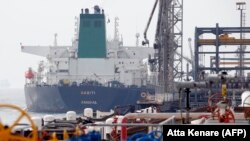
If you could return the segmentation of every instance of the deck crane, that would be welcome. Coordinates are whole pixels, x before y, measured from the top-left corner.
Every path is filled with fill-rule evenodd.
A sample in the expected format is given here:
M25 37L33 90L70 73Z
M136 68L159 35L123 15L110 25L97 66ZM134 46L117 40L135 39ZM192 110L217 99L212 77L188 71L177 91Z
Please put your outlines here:
M155 2L152 10L148 21L145 29L143 34L144 36L144 41L142 41L142 45L146 45L147 44L148 46L149 42L149 41L147 37L147 32L151 22L154 12L158 3L158 0L155 1Z
M174 93L174 80L181 80L183 75L182 66L182 56L183 48L182 50L183 38L183 31L182 33L183 25L183 0L156 0L151 13L146 27L144 33L144 37L145 41L142 43L145 45L149 43L146 35L153 15L156 7L158 3L158 16L156 28L154 48L155 49L155 53L154 57L149 57L149 63L153 64L156 69L153 69L157 72L158 78L158 84L161 88L161 93ZM182 55L179 55L175 52L178 52Z

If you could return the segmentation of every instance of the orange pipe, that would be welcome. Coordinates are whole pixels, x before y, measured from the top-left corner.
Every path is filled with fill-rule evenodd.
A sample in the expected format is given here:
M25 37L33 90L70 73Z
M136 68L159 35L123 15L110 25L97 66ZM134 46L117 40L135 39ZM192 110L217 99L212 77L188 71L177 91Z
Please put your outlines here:
M240 45L238 44L246 45L250 45L250 39L219 39L219 42L224 45L224 44L231 45ZM198 42L199 44L204 45L211 45L215 44L216 40L214 39L199 39Z

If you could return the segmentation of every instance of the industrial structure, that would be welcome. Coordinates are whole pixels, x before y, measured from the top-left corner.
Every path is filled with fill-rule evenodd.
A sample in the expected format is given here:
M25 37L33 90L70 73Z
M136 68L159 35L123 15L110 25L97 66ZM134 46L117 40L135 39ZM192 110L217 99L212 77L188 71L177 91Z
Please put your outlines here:
M104 10L96 5L93 13L89 13L89 9L82 10L77 21L75 37L71 46L58 47L55 33L54 47L48 47L21 46L23 52L39 55L47 58L48 65L40 61L37 73L30 68L25 74L26 81L24 89L28 109L37 112L57 112L67 111L65 117L57 118L52 115L46 115L42 118L38 117L30 117L27 112L14 105L0 104L0 108L15 110L22 114L10 126L0 122L0 136L6 140L27 141L49 140L53 141L64 140L77 140L116 141L149 140L160 141L173 138L177 136L185 136L186 129L179 135L174 135L180 129L173 127L177 125L250 125L250 72L245 82L244 70L250 70L250 58L244 58L250 54L246 47L250 44L250 39L245 38L245 34L250 34L250 27L245 27L242 17L244 8L238 7L241 12L241 22L240 27L220 27L218 23L213 27L195 27L194 52L192 48L192 39L188 38L189 48L191 59L183 55L183 0L156 0L145 30L143 45L148 45L147 32L157 4L159 8L155 37L154 49L138 47L140 33L136 33L136 47L125 47L119 34L118 25L119 18L115 18L114 40L106 42L106 35ZM208 129L203 131L202 128L188 130L188 136L213 136L217 139L233 137L237 130L238 138L245 133L247 129L233 130L231 135L230 128L226 130L224 126L218 126L215 131ZM183 77L183 60L187 61L186 82L181 81ZM210 57L210 64L206 63L200 60ZM228 75L227 71L235 71L237 76ZM195 81L190 81L188 74L192 74ZM231 46L223 51L222 46ZM81 113L83 109L83 115L78 116L76 112ZM21 123L25 117L28 123ZM159 99L158 95L164 95L163 99ZM140 109L136 109L135 105L141 105ZM173 128L166 134L164 130ZM192 72L189 71L189 63L192 67ZM241 1L238 6L246 5ZM150 80L152 75L157 81ZM223 132L219 137L219 130ZM250 137L245 134L244 138ZM215 75L208 74L213 72ZM24 128L18 127L24 125Z
M160 86L159 93L173 93L174 89L174 81L177 80L177 81L182 80L183 70L182 66L183 38L183 0L156 0L148 22L144 34L144 40L143 44L148 44L149 42L146 35L149 26L157 4L158 4L159 8L157 24L156 28L154 48L155 50L155 54L153 58L149 58L149 62L153 68L152 70L158 73L158 86Z
M195 82L190 85L195 86L203 81L204 85L202 89L196 88L193 92L189 91L189 87L188 83L181 90L191 94L186 96L186 102L193 101L198 107L207 104L207 100L213 92L221 92L220 84L204 77L210 73L218 74L217 75L219 79L221 75L225 75L228 71L236 72L236 78L228 80L227 79L228 87L236 89L240 91L228 91L228 96L233 99L238 99L240 93L244 89L248 88L250 77L248 76L246 82L245 79L244 70L250 70L250 61L247 62L250 58L245 57L250 53L245 47L250 44L250 39L246 39L246 35L250 33L250 27L245 27L245 20L246 14L242 11L245 10L245 2L241 2L237 3L237 10L240 10L241 14L239 27L220 27L217 22L216 27L195 27L194 48L194 53L192 48L191 37L188 40L191 59L183 55L183 0L156 0L144 32L144 38L143 45L149 44L149 40L147 38L147 33L152 17L157 6L158 5L159 10L156 28L154 48L155 52L154 56L149 56L149 63L152 71L159 77L156 86L156 94L163 95L163 97L166 107L171 107L169 103L175 103L172 105L179 105L175 102L181 99L177 96L178 91L181 91L178 86L184 75L183 66L183 60L186 60L192 67L190 72L187 68L187 76L185 80L189 81L189 75L191 74ZM231 46L224 51L221 46ZM210 56L210 65L208 59L208 58ZM203 60L207 60L206 62L201 61ZM191 108L188 105L187 108Z
M244 33L249 34L250 32L250 27L219 27L219 23L218 25L217 23L215 28L205 27L197 27L195 30L195 70L194 79L198 81L202 73L203 75L205 70L211 70L212 72L217 74L222 71L229 71L233 70L237 71L242 70L250 70L250 67L245 66L247 62L243 62L243 59L240 59L239 62L224 62L227 61L238 60L238 58L222 58L223 53L224 54L239 54L239 56L243 56L245 54L250 54L250 51L242 50L235 51L235 48L230 48L231 51L220 51L220 47L223 45L231 46L244 45L250 45L250 39L238 39L234 37L230 37L229 34L235 34L235 33L239 34ZM205 66L205 64L201 64L199 60L200 60L199 55L201 54L208 55L209 53L211 61L210 62L210 66ZM215 51L202 51L200 50L201 46L209 47L213 46L215 47ZM209 34L214 35L215 38L211 39L201 39L200 36L204 34ZM227 67L229 66L224 67L220 66L220 64L229 65L236 65ZM249 60L250 58L245 58L245 60ZM244 66L240 66L241 62ZM239 72L239 76L243 77L241 76ZM220 60L224 60L223 62Z
M245 27L246 20L245 22L246 14L244 13L246 2L236 2L237 10L240 10L240 27L220 27L217 23L215 28L205 27L198 27L195 29L194 52L192 56L191 39L189 39L189 48L191 52L191 59L189 59L183 55L183 0L156 0L154 5L145 30L144 33L144 38L143 45L148 44L147 33L151 20L157 5L159 8L157 24L156 28L154 50L155 48L155 53L154 57L149 56L149 63L151 64L152 68L158 75L158 85L161 89L160 93L174 93L174 81L178 81L182 80L184 72L183 69L183 59L190 63L193 71L192 75L195 81L198 81L200 76L205 73L206 70L210 70L210 73L217 73L224 71L228 71L235 70L237 76L244 77L244 70L250 70L246 65L250 63L245 61L250 59L250 58L245 58L246 55L250 53L250 51L246 51L246 46L250 44L250 39L245 39L246 35L250 33L250 27ZM210 55L210 66L207 66L199 60L203 60L205 55ZM220 50L221 45L235 46L239 48L233 48L229 51L224 51ZM211 46L215 46L215 51L203 51L203 47ZM202 39L204 34L209 34L215 37L211 39ZM237 58L227 57L228 58L222 57L226 54L237 55ZM233 37L234 35L239 36L239 38Z

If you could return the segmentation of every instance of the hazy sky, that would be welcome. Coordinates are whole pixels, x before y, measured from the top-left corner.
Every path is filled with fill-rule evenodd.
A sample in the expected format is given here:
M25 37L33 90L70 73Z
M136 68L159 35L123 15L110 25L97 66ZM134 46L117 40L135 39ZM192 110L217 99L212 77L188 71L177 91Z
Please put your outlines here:
M54 33L58 33L58 45L70 45L73 37L74 29L75 16L78 16L82 8L93 8L94 5L100 5L100 7L104 9L107 16L112 22L107 26L108 31L107 36L109 38L113 37L113 27L114 17L118 16L120 24L120 32L123 36L125 46L126 45L135 45L135 35L137 31L142 36L146 24L154 2L156 0L0 0L0 61L1 67L0 80L8 79L12 86L13 87L23 87L24 81L24 73L28 67L36 68L38 61L42 58L30 54L22 53L20 47L20 42L24 45L53 45ZM239 11L236 10L236 0L184 0L184 49L187 49L187 37L194 37L194 30L195 26L209 26L213 27L217 22L222 26L239 26ZM153 22L150 27L148 35L151 43L154 41L155 22ZM247 18L246 25L250 27L250 1L246 0L247 4L247 11L246 9ZM153 20L156 21L156 14Z

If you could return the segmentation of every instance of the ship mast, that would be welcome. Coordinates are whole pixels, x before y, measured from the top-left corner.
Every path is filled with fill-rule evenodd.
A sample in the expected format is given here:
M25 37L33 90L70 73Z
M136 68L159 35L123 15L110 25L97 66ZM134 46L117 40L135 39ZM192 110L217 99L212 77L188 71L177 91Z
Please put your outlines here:
M57 44L57 33L55 33L54 36L54 45L56 48Z
M115 17L114 30L114 39L115 41L119 41L119 21L118 23L119 19L118 17Z
M118 42L118 45L122 46L123 44L123 39L122 34L120 37L119 30L119 18L117 17L115 17L114 30L114 39L113 39L117 44Z

